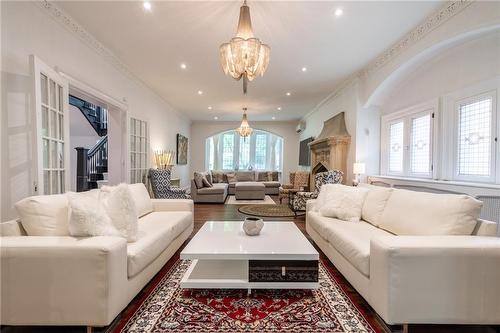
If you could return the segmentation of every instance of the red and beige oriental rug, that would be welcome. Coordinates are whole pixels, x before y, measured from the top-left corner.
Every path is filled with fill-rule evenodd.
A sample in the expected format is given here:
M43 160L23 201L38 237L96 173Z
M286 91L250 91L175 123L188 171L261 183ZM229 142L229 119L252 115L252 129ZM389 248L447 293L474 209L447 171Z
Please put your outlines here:
M316 290L255 290L248 296L246 290L185 290L180 288L180 281L190 262L184 261L176 257L171 260L133 303L122 314L120 318L108 331L113 333L124 332L139 332L143 333L156 332L182 333L243 332L306 332L310 333L343 332L386 332L366 306L351 298L344 281L339 280L338 274L328 261L320 260L320 288Z

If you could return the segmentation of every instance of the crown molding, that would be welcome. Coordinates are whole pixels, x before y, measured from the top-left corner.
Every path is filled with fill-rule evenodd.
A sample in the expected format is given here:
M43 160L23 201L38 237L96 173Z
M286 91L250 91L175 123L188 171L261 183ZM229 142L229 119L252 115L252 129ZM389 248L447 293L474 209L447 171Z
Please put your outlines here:
M115 54L100 42L84 28L71 16L53 2L48 0L40 0L35 2L43 11L86 44L105 60L110 63L123 74L139 85L148 89L164 103L171 108L171 110L185 120L191 121L191 119L171 106L155 89L151 87L129 69L127 65L120 60Z
M422 22L415 27L408 33L370 62L360 70L350 75L336 86L333 92L320 102L309 112L301 120L305 120L309 117L324 105L338 96L346 89L360 80L365 79L370 75L375 73L395 58L427 35L432 31L460 12L476 0L459 0L457 1L449 1L442 7L430 15Z
M429 16L421 23L414 28L407 34L377 57L360 71L359 73L361 77L366 77L384 66L394 58L412 46L431 32L438 27L470 5L475 0L461 0L449 2L441 8Z

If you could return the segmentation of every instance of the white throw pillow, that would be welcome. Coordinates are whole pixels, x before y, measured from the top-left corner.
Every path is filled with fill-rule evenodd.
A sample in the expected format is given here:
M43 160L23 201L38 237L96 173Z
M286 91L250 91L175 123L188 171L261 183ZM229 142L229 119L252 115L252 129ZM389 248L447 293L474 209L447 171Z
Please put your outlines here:
M368 191L366 188L362 188L347 186L339 184L333 184L326 189L325 203L320 209L320 214L327 217L335 217L342 220L352 222L359 222L361 218L361 213L364 201Z
M361 183L358 186L369 190L367 194L363 205L362 212L361 216L363 220L368 222L377 227L380 223L380 219L382 215L388 200L393 190L392 188L388 188Z
M129 184L128 187L132 196L133 200L134 200L137 211L137 217L139 218L143 216L152 212L153 210L153 205L151 199L147 190L143 183L138 183L134 184Z
M440 194L420 192L398 189L394 189L387 203L381 218L379 227L384 229L397 235L471 235L477 223L480 212L483 203L467 195Z
M66 195L68 199L70 209L69 230L70 235L75 236L120 236L119 232L113 225L100 202L100 197L91 192L81 192L77 193L73 192L68 192Z
M24 228L28 236L65 236L69 235L68 228L68 201L65 195L60 194L58 195L52 195L34 196L23 199L16 203L15 207Z
M314 211L319 212L320 210L324 205L326 201L327 193L329 187L333 185L334 184L326 184L322 186L315 201L313 209Z
M134 242L137 240L138 226L138 222L136 206L127 184L123 183L113 187L109 187L104 191L101 192L100 202L104 207L106 214L110 218L113 225L118 231L122 237L127 239L128 242Z

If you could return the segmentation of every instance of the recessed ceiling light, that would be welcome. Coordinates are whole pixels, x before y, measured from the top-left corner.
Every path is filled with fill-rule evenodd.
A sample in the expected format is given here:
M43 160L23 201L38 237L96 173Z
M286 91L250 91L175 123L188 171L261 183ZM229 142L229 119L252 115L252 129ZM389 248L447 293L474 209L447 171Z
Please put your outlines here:
M184 63L181 63L180 65L181 69L186 69L187 67L188 66Z
M277 107L277 110L280 111L283 109L281 107Z
M343 16L343 10L341 8L337 8L335 11L335 16L340 17L342 14Z
M198 90L197 94L198 92L198 95L202 95L203 93L203 91L202 90Z
M147 11L151 11L152 7L151 3L148 1L144 1L143 4L144 9Z
M215 120L218 120L218 117L216 116L215 115L213 119Z
M287 92L286 94L287 96L291 96L291 92Z
M208 110L212 110L212 106L208 106Z
M277 118L274 116L273 115L272 120L275 120Z
M306 72L307 70L307 68L306 67L302 67L301 71L302 69L302 72Z

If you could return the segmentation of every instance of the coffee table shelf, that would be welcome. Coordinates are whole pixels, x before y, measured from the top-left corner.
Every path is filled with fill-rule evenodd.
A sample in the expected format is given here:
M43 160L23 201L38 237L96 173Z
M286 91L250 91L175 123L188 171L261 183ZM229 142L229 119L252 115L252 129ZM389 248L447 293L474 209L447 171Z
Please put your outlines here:
M189 259L193 261L181 281L181 288L222 289L271 289L316 289L319 285L317 281L309 282L282 281L276 282L249 282L249 260L270 260L319 261L318 253L293 222L266 222L260 236L246 236L242 230L242 222L232 221L221 222L211 221L205 223L199 231L181 253L181 259Z

